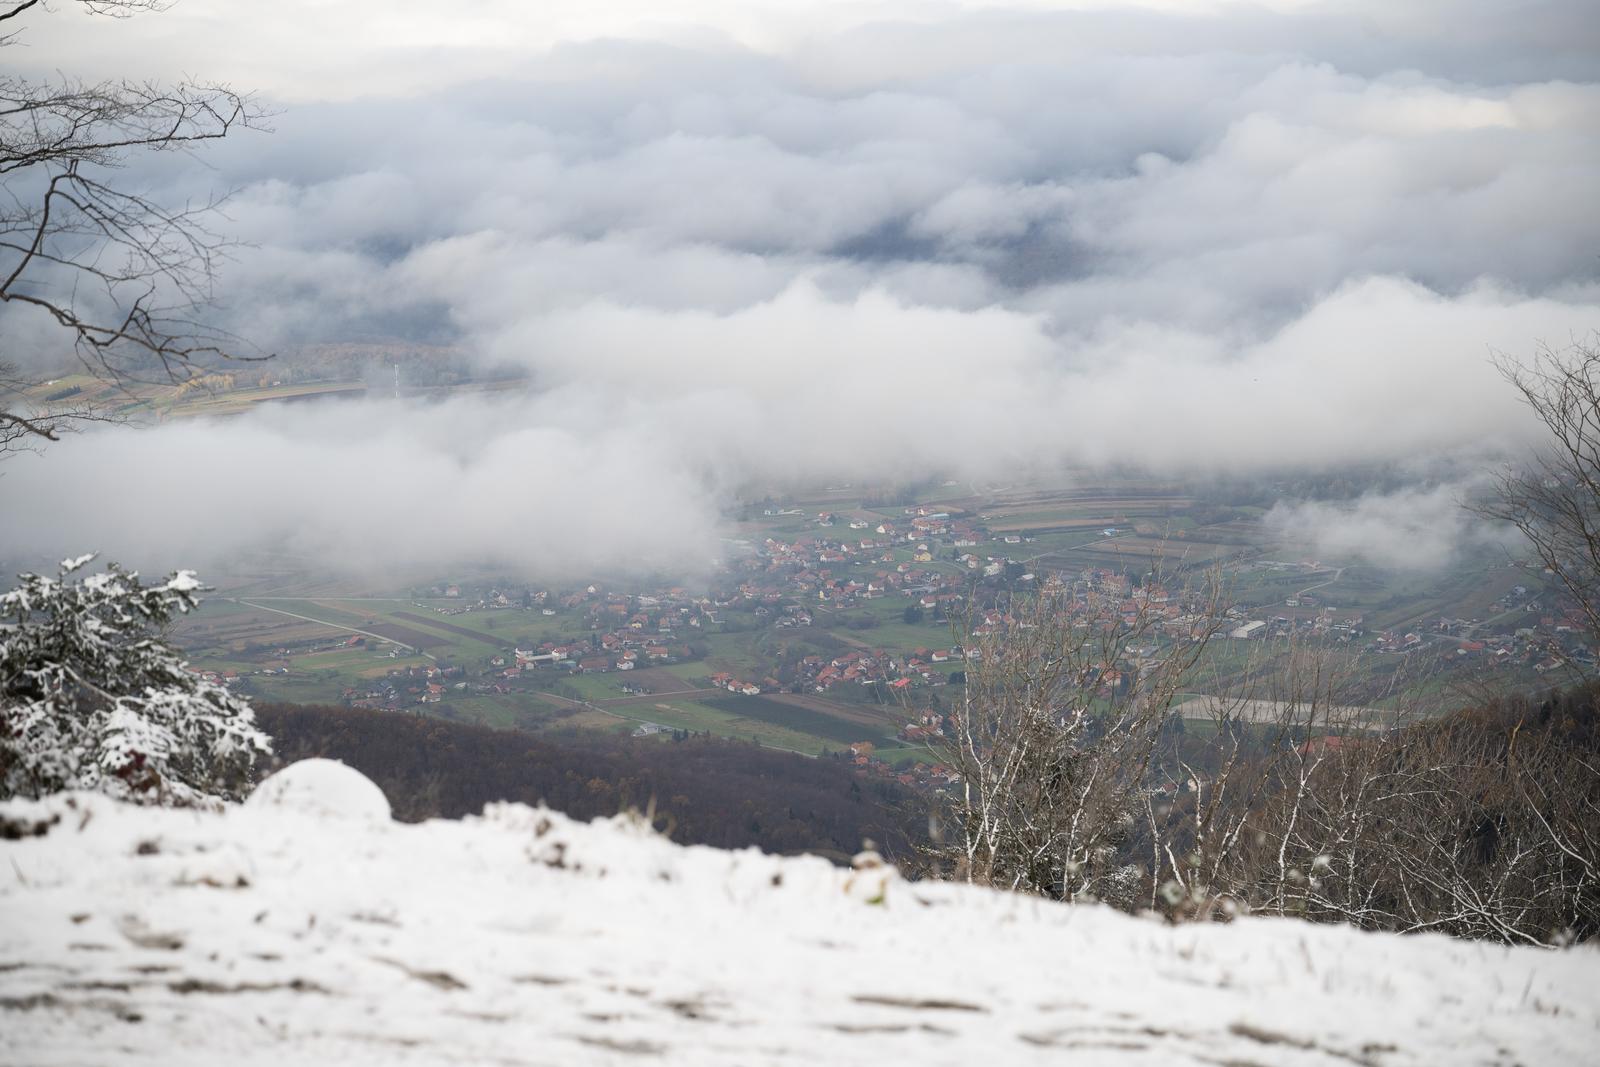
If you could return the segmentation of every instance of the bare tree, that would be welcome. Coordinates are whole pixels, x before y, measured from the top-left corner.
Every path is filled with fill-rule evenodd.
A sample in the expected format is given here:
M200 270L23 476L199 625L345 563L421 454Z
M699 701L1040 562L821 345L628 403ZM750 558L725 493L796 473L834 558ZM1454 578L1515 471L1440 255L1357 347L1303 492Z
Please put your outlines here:
M1361 809L1368 784L1354 774L1336 785L1326 771L1341 752L1362 751L1393 723L1393 714L1351 703L1353 693L1368 691L1361 681L1361 660L1319 638L1291 633L1283 645L1275 641L1257 643L1243 665L1200 672L1190 685L1215 694L1184 706L1196 729L1175 736L1157 761L1146 803L1144 852L1149 861L1148 905L1174 918L1198 918L1258 907L1281 913L1302 912L1301 891L1308 882L1307 861L1297 843L1309 835L1324 845L1317 867L1326 866L1333 841L1317 829L1323 806L1343 812ZM1362 852L1368 827L1357 819L1335 818L1347 855Z
M1312 777L1303 803L1275 805L1253 821L1262 834L1290 855L1300 875L1291 895L1256 892L1260 909L1404 932L1437 931L1470 938L1533 944L1593 936L1599 916L1592 826L1600 796L1590 738L1576 736L1561 724L1529 716L1527 707L1507 706L1454 713L1356 746L1346 745L1329 752ZM1582 717L1593 727L1592 692ZM1297 825L1284 817L1291 809L1301 817Z
M967 666L964 698L951 716L954 734L941 745L939 755L960 777L936 854L965 880L1060 898L1096 897L1126 906L1136 903L1146 873L1125 855L1142 809L1148 771L1181 680L1222 624L1220 583L1212 572L1199 588L1178 593L1165 590L1159 574L1139 590L1124 589L1122 576L1106 578L1113 585L1050 583L1036 595L1012 597L989 611L972 610L966 626Z
M40 384L12 363L0 359L0 459L13 452L34 450L45 441L57 439L61 432L93 422L115 421L115 416L94 404L75 399L80 390L70 389L60 391L66 395L41 394Z
M1396 727L1397 714L1341 705L1337 698L1356 673L1332 664L1323 650L1305 647L1284 657L1280 693L1271 716L1253 716L1248 742L1230 726L1242 703L1219 702L1218 726L1209 743L1208 773L1188 770L1187 791L1168 805L1150 807L1150 831L1156 886L1151 903L1174 918L1208 917L1240 910L1404 932L1437 931L1457 936L1524 944L1591 938L1600 927L1600 832L1600 778L1594 753L1600 734L1593 687L1549 696L1536 705L1509 699Z
M1557 579L1582 612L1591 633L1600 641L1600 335L1594 335L1562 349L1542 348L1529 366L1501 357L1496 361L1501 372L1549 431L1547 440L1526 465L1500 474L1494 497L1473 507L1480 515L1514 525L1526 538L1540 561Z
M66 75L40 81L0 71L0 315L0 328L30 312L60 330L89 374L119 383L150 377L182 379L211 358L230 354L230 338L200 323L198 312L210 299L215 267L227 244L209 225L219 201L163 205L117 179L119 170L134 153L182 151L262 123L262 111L248 96L222 84L203 82L86 81ZM36 401L15 382L0 391L0 448L29 439L50 440L91 413L81 405L58 408ZM48 12L43 0L0 0L0 48L16 44L22 18ZM168 0L76 0L91 14L119 18L165 9ZM24 360L12 341L0 359L14 368Z
M944 873L975 882L1064 899L1093 898L1128 909L1152 909L1176 920L1222 918L1242 911L1405 932L1433 931L1520 945L1591 939L1600 929L1600 686L1581 687L1538 702L1497 699L1440 717L1359 703L1378 696L1362 658L1311 637L1261 646L1242 666L1231 655L1206 665L1203 651L1227 622L1215 573L1181 593L1152 582L1137 598L1116 575L1071 582L1052 579L1038 595L997 599L968 615L966 691L938 756L958 775L933 851ZM1181 689L1226 694L1184 704L1184 714L1201 716L1190 737L1173 704Z

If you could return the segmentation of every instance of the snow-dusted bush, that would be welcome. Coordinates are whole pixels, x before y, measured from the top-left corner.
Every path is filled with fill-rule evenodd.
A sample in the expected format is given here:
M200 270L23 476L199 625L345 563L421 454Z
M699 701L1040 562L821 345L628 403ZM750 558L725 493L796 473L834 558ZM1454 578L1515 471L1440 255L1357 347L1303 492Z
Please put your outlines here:
M270 739L256 728L248 703L190 670L160 632L174 615L195 609L202 586L191 571L178 571L160 585L143 586L138 575L111 564L101 573L79 575L94 555L63 561L58 578L21 574L19 587L0 595L0 797L41 795L67 789L95 790L146 803L191 804L214 798L234 798L246 790L257 757L270 753Z

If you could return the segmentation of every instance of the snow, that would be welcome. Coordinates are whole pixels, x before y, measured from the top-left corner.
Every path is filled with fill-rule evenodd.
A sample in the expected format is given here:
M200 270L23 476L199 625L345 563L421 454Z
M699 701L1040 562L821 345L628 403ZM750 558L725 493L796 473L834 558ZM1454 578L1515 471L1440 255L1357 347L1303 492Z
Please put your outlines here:
M247 800L245 806L251 808L280 807L313 815L384 822L391 818L391 808L381 789L359 772L338 761L318 758L299 761L270 776L259 785Z
M179 570L161 587L171 592L192 594L201 591L205 588L198 578L196 572L189 570Z
M1600 954L1397 937L1267 918L1173 927L1090 905L1069 906L956 885L907 882L868 855L847 871L818 860L675 846L628 817L583 824L525 805L491 805L480 818L406 826L377 817L371 786L350 769L324 762L283 773L250 802L215 812L138 807L86 792L0 805L0 819L12 835L55 820L44 835L0 842L0 1024L9 1063L641 1064L992 1063L1380 1065L1589 1062L1600 1038Z
M27 681L11 693L17 698L6 709L8 729L0 730L0 795L35 796L64 789L98 789L136 800L196 803L213 796L233 797L258 758L270 752L270 740L255 727L252 710L241 697L193 672L158 634L174 615L195 607L193 575L179 571L166 585L149 587L113 563L100 573L73 576L93 555L64 561L60 580L32 574L19 575L19 587L0 593L0 617L9 623L0 633L0 678Z

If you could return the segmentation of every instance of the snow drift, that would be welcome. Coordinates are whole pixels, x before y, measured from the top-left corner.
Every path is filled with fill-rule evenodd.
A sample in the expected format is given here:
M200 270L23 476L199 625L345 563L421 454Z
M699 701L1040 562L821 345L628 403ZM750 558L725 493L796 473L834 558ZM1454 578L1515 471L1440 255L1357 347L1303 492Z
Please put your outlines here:
M480 818L406 826L387 820L372 785L344 766L316 760L264 785L251 803L218 813L138 808L86 793L0 805L0 976L0 1021L8 1062L313 1063L1014 1063L1390 1065L1585 1061L1600 1039L1600 955L1391 936L1263 918L1173 928L1092 906L1066 906L951 884L909 883L865 853L849 871L819 860L676 846L627 816L583 825L550 810L492 804Z

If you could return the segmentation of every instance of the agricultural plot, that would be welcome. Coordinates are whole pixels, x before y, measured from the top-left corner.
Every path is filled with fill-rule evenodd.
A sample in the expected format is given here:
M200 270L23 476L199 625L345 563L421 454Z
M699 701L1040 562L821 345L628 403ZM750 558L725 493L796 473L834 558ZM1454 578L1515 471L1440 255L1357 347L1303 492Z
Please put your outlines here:
M700 677L687 681L664 667L622 673L577 675L559 680L547 700L612 717L609 722L589 716L590 725L608 726L620 719L714 734L812 754L859 740L886 740L897 722L897 710L845 705L808 696L775 693L752 697L699 688ZM650 685L651 680L664 688L646 695L623 694L621 686ZM561 718L561 726L581 725L576 715Z
M173 398L158 398L153 402L168 417L177 418L200 417L215 417L239 414L259 405L277 402L302 402L319 399L360 397L366 394L367 386L361 382L313 382L306 383L239 389L218 392L194 391Z
M197 614L184 620L175 628L174 635L181 645L196 654L207 653L236 658L273 653L277 648L337 637L342 631L318 623L246 608L220 620Z
M403 624L420 626L451 634L463 640L504 648L512 646L527 647L549 640L560 640L587 637L588 631L581 628L575 619L564 620L511 609L495 609L448 615L403 609L392 610L388 615Z
M452 717L495 727L536 731L545 729L578 725L575 720L584 713L568 705L539 699L528 694L504 695L467 695L452 693L441 707L447 707ZM615 727L619 720L613 716L595 720L595 726Z
M730 695L703 701L708 705L735 718L777 726L799 733L845 745L862 740L876 740L893 730L886 720L875 735L859 722L824 713L809 707L799 706L765 696Z
M509 638L501 638L448 623L441 619L433 619L409 610L407 606L390 606L382 612L373 611L367 604L355 601L343 601L348 612L360 612L357 623L349 624L354 628L376 634L444 658L478 660L490 656L511 643ZM327 610L323 601L314 605Z
M986 524L993 530L1001 533L1058 528L1124 525L1140 520L1158 520L1173 516L1192 505L1192 501L1184 496L1147 495L1105 496L1083 495L1029 503L1018 506L989 506L982 509Z
M1032 535L1051 533L1072 533L1092 535L1107 527L1126 527L1136 520L1148 521L1150 517L1140 513L1116 513L1079 515L1044 512L1026 514L994 516L985 523L996 534L1022 533ZM1157 517L1164 522L1167 517L1163 512Z
M370 613L363 614L347 611L323 601L308 599L291 599L274 598L261 601L261 606L293 613L322 621L334 626L351 627L359 627L370 618Z
M757 645L767 637L765 631L759 631L710 634L703 641L709 647L704 663L700 665L701 676L708 676L719 671L726 671L737 675L760 677L766 675L768 659L757 650Z
M747 741L809 755L818 755L830 745L814 736L775 724L738 716L730 711L695 701L674 698L674 700L586 710L559 721L561 727L614 728L621 723L632 729L634 725L648 723L663 727Z
M369 621L361 628L370 632L415 648L427 650L453 644L448 637L430 633L415 628L403 626L397 623L377 621Z
M645 687L654 695L667 695L693 691L696 687L666 667L650 668L636 669L625 675L625 683L633 687Z
M1272 540L1260 522L1251 520L1236 520L1222 523L1216 523L1196 528L1194 536L1219 544L1230 544L1253 547L1264 550L1272 544Z
M391 616L406 623L417 623L429 628L446 632L475 641L493 640L493 635L479 630L470 629L436 618L424 617L408 611L394 611Z
M323 704L337 701L339 694L337 683L331 683L327 676L298 674L257 676L247 679L247 690L252 696L269 701L296 703Z
M624 696L620 687L630 681L630 674L625 673L613 674L597 674L581 673L559 678L555 685L555 690L563 695L577 694L580 699L595 702L603 702Z
M898 742L891 744L876 744L874 754L878 759L901 768L916 762L937 763L941 761L941 754L937 748L923 743Z
M867 732L863 737L869 737L900 724L907 710L898 702L880 703L850 703L808 694L772 693L763 695L772 701L812 711L830 718L853 722Z
M1395 711L1375 707L1351 706L1313 706L1273 700L1232 700L1202 695L1176 704L1173 711L1185 720L1214 722L1224 716L1243 722L1270 725L1286 721L1302 728L1309 727L1322 730L1349 729L1371 732L1384 732L1395 724Z
M897 595L862 602L841 613L819 611L815 613L813 629L820 629L851 647L864 646L908 650L920 647L937 648L948 647L952 642L950 622L934 619L931 611L924 612L924 622L907 624L904 620L905 609L915 603L909 598ZM870 626L859 628L850 625L851 620L873 622Z
M354 677L369 677L380 676L393 669L401 660L384 652L362 647L357 648L315 652L291 658L291 669L298 670L331 672ZM406 662L426 662L416 658L407 658Z
M681 683L691 688L706 681L712 671L706 663L696 661L673 664L655 669L671 675Z
M753 740L762 745L815 755L827 746L812 735L788 728L782 725L744 717L726 709L698 701L672 700L622 709L622 713L642 722L647 721L671 728L696 732L705 731L717 736L740 740Z

